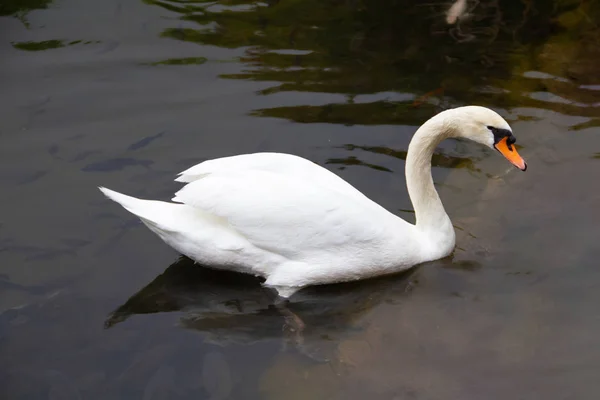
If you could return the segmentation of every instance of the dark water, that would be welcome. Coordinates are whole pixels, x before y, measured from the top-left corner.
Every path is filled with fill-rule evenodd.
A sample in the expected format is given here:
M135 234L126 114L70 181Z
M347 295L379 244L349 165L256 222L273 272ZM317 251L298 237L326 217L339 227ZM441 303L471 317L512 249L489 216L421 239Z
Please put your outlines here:
M600 188L600 2L591 1L469 1L459 22L452 23L451 2L297 0L266 1L140 0L4 0L0 5L0 155L3 167L0 173L0 397L10 399L593 399L600 393L600 271ZM407 274L368 282L306 290L291 307L306 323L304 354L287 343L281 315L273 308L271 298L253 278L199 269L170 249L129 214L101 196L95 186L102 185L140 197L167 199L180 186L171 181L177 172L208 158L258 151L282 151L304 156L338 173L383 206L412 221L413 217L403 178L405 151L415 127L442 109L475 103L496 109L510 121L530 170L522 174L496 154L472 143L445 141L434 157L434 180L457 230L458 246L453 257L416 268Z

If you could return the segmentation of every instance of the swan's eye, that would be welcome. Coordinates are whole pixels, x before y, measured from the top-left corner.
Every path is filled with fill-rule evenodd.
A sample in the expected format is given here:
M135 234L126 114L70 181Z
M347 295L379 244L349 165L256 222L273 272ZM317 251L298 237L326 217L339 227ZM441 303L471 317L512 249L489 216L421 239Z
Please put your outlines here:
M487 126L487 127L492 133L494 137L494 143L497 143L502 139L506 137L509 146L516 141L511 131L507 129L499 128L497 128L493 126Z

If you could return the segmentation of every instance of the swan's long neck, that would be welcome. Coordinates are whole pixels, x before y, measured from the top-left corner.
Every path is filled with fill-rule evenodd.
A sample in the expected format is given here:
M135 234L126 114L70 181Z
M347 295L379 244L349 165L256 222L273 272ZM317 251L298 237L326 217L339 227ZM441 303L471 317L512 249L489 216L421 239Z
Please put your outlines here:
M447 123L447 119L439 115L429 120L418 129L409 145L406 161L406 179L408 191L416 214L416 228L436 242L433 247L439 247L442 243L436 243L441 241L454 247L454 230L434 185L431 173L431 160L435 149L442 140L451 136L453 132L453 127Z

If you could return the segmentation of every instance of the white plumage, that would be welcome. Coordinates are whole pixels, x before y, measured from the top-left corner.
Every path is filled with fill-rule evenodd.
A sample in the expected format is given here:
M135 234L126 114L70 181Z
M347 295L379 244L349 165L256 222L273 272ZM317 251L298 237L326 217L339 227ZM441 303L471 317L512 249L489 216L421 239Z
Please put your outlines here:
M204 265L266 277L265 284L275 288L282 297L288 297L301 287L360 279L401 271L420 263L449 255L454 246L454 231L434 188L430 173L432 153L438 143L446 137L464 136L488 145L494 141L488 125L508 130L508 124L495 112L481 107L463 107L438 114L421 127L411 142L407 159L407 183L416 214L418 224L412 225L379 206L337 175L301 157L277 153L255 153L206 161L181 172L176 180L187 184L172 198L173 203L139 199L121 194L105 188L99 188L105 195L136 215L154 232L171 247Z

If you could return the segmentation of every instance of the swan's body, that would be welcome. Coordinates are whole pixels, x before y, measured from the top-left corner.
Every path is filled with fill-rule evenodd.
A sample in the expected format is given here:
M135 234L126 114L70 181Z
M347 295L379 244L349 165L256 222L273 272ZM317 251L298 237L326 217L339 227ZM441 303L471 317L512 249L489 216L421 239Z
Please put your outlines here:
M266 285L276 288L283 298L306 286L354 280L402 271L420 263L444 257L451 253L455 244L454 230L434 187L431 175L431 156L438 143L448 137L467 137L491 146L496 142L491 126L506 137L510 131L508 124L496 112L480 107L463 107L441 113L431 119L418 130L410 144L406 164L407 185L416 213L416 226L406 222L375 203L335 174L303 158L279 153L257 153L209 160L182 172L176 180L187 184L172 199L175 203L138 199L103 188L103 193L137 216L171 247L204 265L262 276Z

